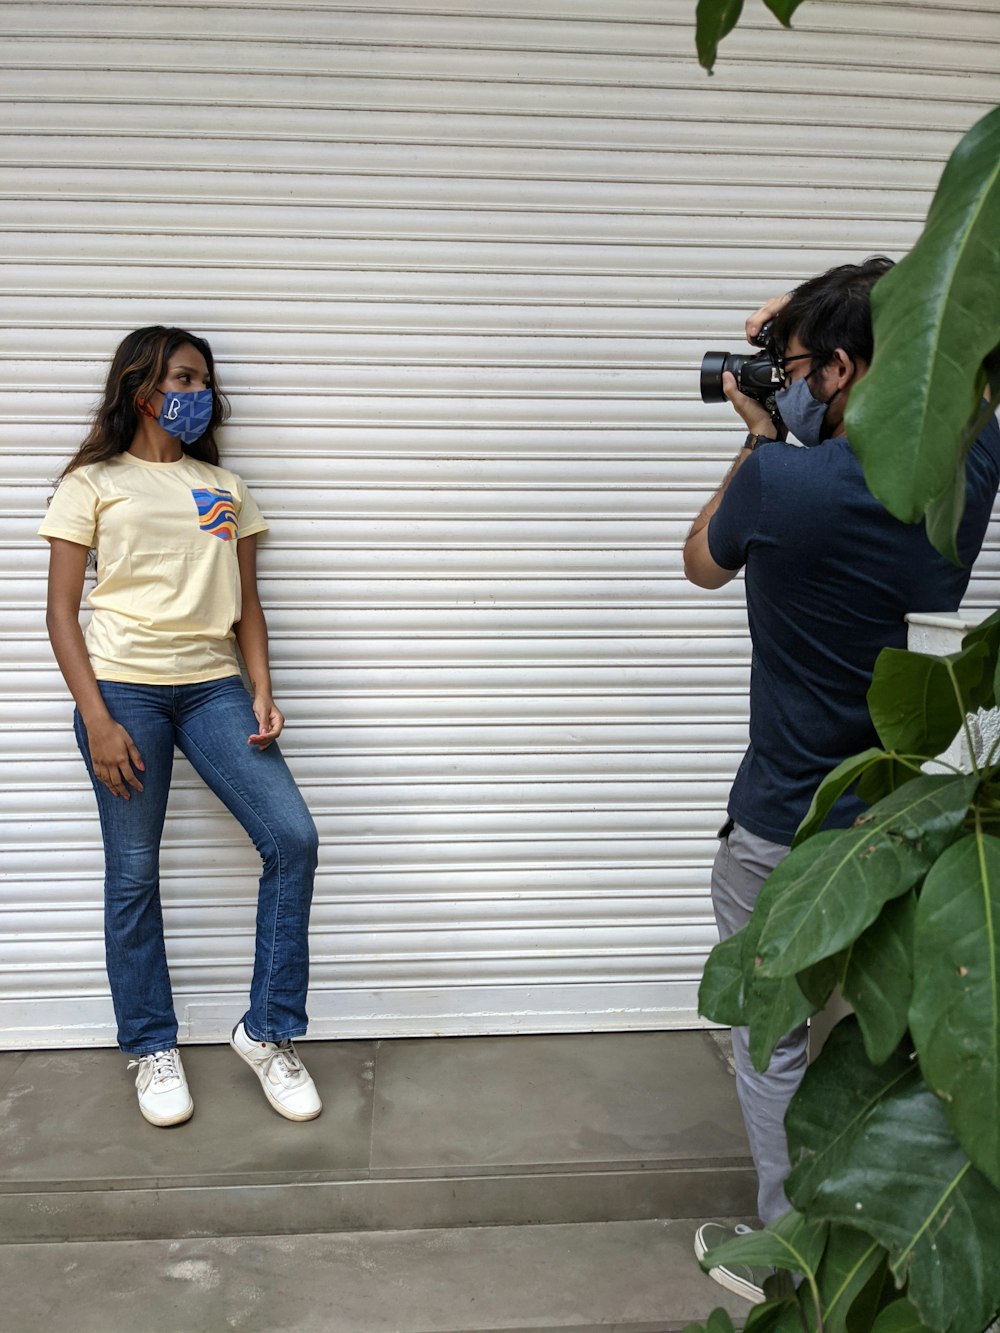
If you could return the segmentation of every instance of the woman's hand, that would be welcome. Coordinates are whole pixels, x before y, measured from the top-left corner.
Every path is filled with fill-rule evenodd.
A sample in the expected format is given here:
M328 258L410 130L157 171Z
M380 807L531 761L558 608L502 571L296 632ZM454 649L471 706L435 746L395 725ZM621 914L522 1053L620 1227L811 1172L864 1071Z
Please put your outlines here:
M113 794L126 800L130 799L129 787L140 793L144 787L135 773L145 771L140 754L127 730L108 715L86 725L89 751L95 775Z
M270 695L266 693L258 693L254 695L252 707L260 729L248 737L248 743L263 751L280 735L284 724L284 717L274 703Z
M95 775L114 795L129 799L129 787L140 793L144 788L135 773L145 770L140 754L128 732L109 715L95 677L79 623L79 612L88 555L87 545L60 538L51 538L46 621L54 653L63 676L72 694L86 729L91 760Z
M234 627L236 637L248 674L253 695L253 711L260 729L248 737L248 743L262 751L278 737L284 725L284 717L274 704L271 693L266 622L260 605L256 575L256 534L238 539L237 548L242 596L241 618Z

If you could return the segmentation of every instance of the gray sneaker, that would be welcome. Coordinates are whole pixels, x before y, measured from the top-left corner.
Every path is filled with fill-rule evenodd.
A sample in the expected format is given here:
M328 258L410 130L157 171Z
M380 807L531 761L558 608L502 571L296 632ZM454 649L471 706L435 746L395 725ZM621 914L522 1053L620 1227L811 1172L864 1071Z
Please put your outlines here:
M708 1275L726 1289L756 1304L764 1301L763 1282L776 1271L769 1267L758 1267L730 1262L710 1269ZM708 1222L701 1225L695 1235L694 1247L697 1260L702 1260L707 1252L737 1237L751 1232L752 1228L743 1224L732 1227L720 1223Z

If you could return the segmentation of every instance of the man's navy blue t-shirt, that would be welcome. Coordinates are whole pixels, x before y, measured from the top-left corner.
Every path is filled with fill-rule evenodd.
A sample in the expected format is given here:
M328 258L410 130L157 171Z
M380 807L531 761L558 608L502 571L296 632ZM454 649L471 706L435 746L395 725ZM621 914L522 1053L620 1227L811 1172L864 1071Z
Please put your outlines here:
M886 646L906 647L906 613L956 611L968 585L971 564L980 551L1000 478L1000 430L994 418L970 450L967 461L967 499L957 546L965 567L957 569L931 547L923 525L898 522L868 491L860 464L843 436L809 449L775 442L758 448L735 473L708 528L711 559L727 570L746 566L745 585L753 653L750 690L750 743L731 789L728 811L734 822L771 841L789 846L821 779L843 759L878 742L865 700L877 654ZM827 826L849 826L865 806L850 793L835 805Z

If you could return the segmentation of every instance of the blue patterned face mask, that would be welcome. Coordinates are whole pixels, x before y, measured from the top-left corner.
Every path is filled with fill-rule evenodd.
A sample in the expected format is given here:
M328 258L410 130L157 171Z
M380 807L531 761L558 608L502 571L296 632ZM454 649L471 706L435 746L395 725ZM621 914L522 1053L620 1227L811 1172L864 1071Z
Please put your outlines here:
M186 445L193 443L205 433L211 421L213 409L213 393L210 387L201 390L181 392L166 392L157 420L158 424L168 433L178 438Z
M775 395L775 402L782 419L789 432L806 447L813 447L821 443L823 423L830 400L826 401L816 399L812 393L807 378L800 378L787 389L779 390Z

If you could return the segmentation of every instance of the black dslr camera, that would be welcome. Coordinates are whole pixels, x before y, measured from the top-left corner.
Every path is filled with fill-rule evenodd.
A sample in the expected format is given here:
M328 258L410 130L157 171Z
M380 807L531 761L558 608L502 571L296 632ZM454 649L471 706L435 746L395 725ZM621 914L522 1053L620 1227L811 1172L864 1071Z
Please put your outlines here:
M753 355L743 355L722 351L708 351L703 358L700 376L700 392L703 403L726 401L722 381L723 374L727 371L733 374L740 392L761 403L779 428L782 424L774 396L783 384L783 371L780 357L771 336L771 321L768 321L751 341L754 345L765 349Z

